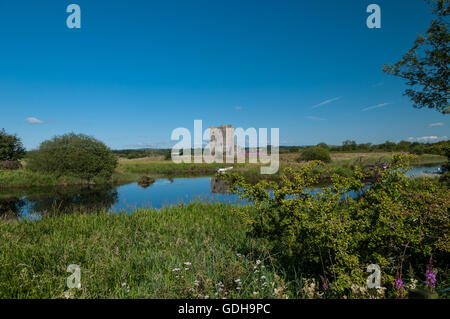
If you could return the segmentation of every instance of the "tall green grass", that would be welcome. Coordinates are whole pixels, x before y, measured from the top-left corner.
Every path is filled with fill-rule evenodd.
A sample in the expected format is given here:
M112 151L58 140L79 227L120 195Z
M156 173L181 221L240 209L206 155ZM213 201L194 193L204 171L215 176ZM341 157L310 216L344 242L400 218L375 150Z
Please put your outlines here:
M273 269L264 243L246 236L247 229L238 216L232 212L232 207L224 204L194 203L158 210L139 210L132 214L79 214L56 216L35 222L19 221L0 221L0 298L209 298L265 298L282 297L285 293L282 282ZM67 289L66 279L70 274L65 271L70 264L78 264L81 269L81 289Z
M236 165L223 163L175 163L171 161L127 161L119 163L119 171L137 174L162 175L176 175L180 176L189 175L208 175L216 173L217 168L220 168L230 166L240 166Z
M58 178L55 176L48 174L37 173L26 169L19 170L0 170L0 188L15 186L19 187L24 186L33 186L54 185L62 184L65 180L69 182L75 182L76 179L72 178Z
M0 189L30 187L57 186L84 185L89 183L85 180L71 176L60 176L32 171L25 168L26 169L14 170L0 170ZM120 184L120 183L136 181L139 177L139 175L127 172L116 171L111 178L112 179L107 180L100 178L94 178L90 183L99 184L104 184L108 183L113 184Z

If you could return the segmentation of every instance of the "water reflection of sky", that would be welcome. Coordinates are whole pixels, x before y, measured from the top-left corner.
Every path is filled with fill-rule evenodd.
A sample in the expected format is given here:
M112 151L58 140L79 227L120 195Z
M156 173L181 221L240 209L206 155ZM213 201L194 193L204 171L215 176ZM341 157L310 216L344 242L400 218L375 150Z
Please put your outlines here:
M181 203L187 203L196 200L200 200L216 202L233 203L245 203L236 196L238 195L232 194L211 193L211 178L207 177L199 178L177 178L172 180L164 179L159 179L152 185L147 188L142 188L135 183L130 184L118 187L117 190L119 194L119 201L111 207L111 211L119 211L121 210L132 211L138 208L159 208L170 205L175 205Z

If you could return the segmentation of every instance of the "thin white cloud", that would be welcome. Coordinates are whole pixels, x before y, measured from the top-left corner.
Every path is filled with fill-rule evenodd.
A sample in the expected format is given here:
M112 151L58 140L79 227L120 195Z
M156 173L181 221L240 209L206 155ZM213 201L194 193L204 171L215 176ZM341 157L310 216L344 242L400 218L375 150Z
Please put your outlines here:
M305 118L311 119L309 120L323 121L327 120L327 119L314 116L308 116Z
M312 108L315 108L328 104L338 100L342 98L341 97L337 97L335 98L329 99L322 102L318 104L313 106Z
M367 107L362 109L361 111L364 112L366 111L375 109L383 107L389 105L393 104L389 102L385 102L387 103L383 103Z
M44 124L45 122L34 117L29 117L24 120L30 124Z
M445 141L449 139L447 136L440 136L442 137L434 136L424 136L422 137L410 137L408 140L412 142L420 142L424 143L433 142Z
M439 127L444 126L444 123L442 122L438 122L436 123L431 123L427 126L430 128L435 127Z
M243 109L242 106L237 106L236 105L235 110L237 110L239 111Z

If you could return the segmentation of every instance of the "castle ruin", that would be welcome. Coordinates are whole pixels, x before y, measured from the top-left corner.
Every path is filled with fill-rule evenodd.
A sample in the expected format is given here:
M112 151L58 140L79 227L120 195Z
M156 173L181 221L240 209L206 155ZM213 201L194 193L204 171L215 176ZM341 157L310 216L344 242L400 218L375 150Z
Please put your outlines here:
M210 143L211 155L219 157L224 156L232 156L234 159L235 149L234 128L230 125L223 125L218 127L210 127Z

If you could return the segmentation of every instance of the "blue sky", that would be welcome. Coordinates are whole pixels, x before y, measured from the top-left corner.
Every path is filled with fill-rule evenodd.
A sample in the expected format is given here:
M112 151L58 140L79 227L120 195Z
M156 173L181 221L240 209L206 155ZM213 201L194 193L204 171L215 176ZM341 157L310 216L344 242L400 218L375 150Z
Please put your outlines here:
M448 118L433 110L414 109L408 98L402 95L406 85L402 80L382 74L382 64L396 62L410 48L418 33L424 33L432 17L424 0L270 1L265 0L145 1L55 0L25 1L0 0L0 127L19 135L28 149L36 148L43 140L72 131L92 135L115 149L145 147L169 147L171 131L179 126L193 129L193 120L202 119L204 127L225 124L246 128L279 127L281 145L309 145L318 143L341 144L343 140L352 139L359 143L407 140L411 138L450 136ZM71 2L80 5L82 13L82 29L66 28L66 8ZM382 29L368 29L366 7L374 2L381 7Z

